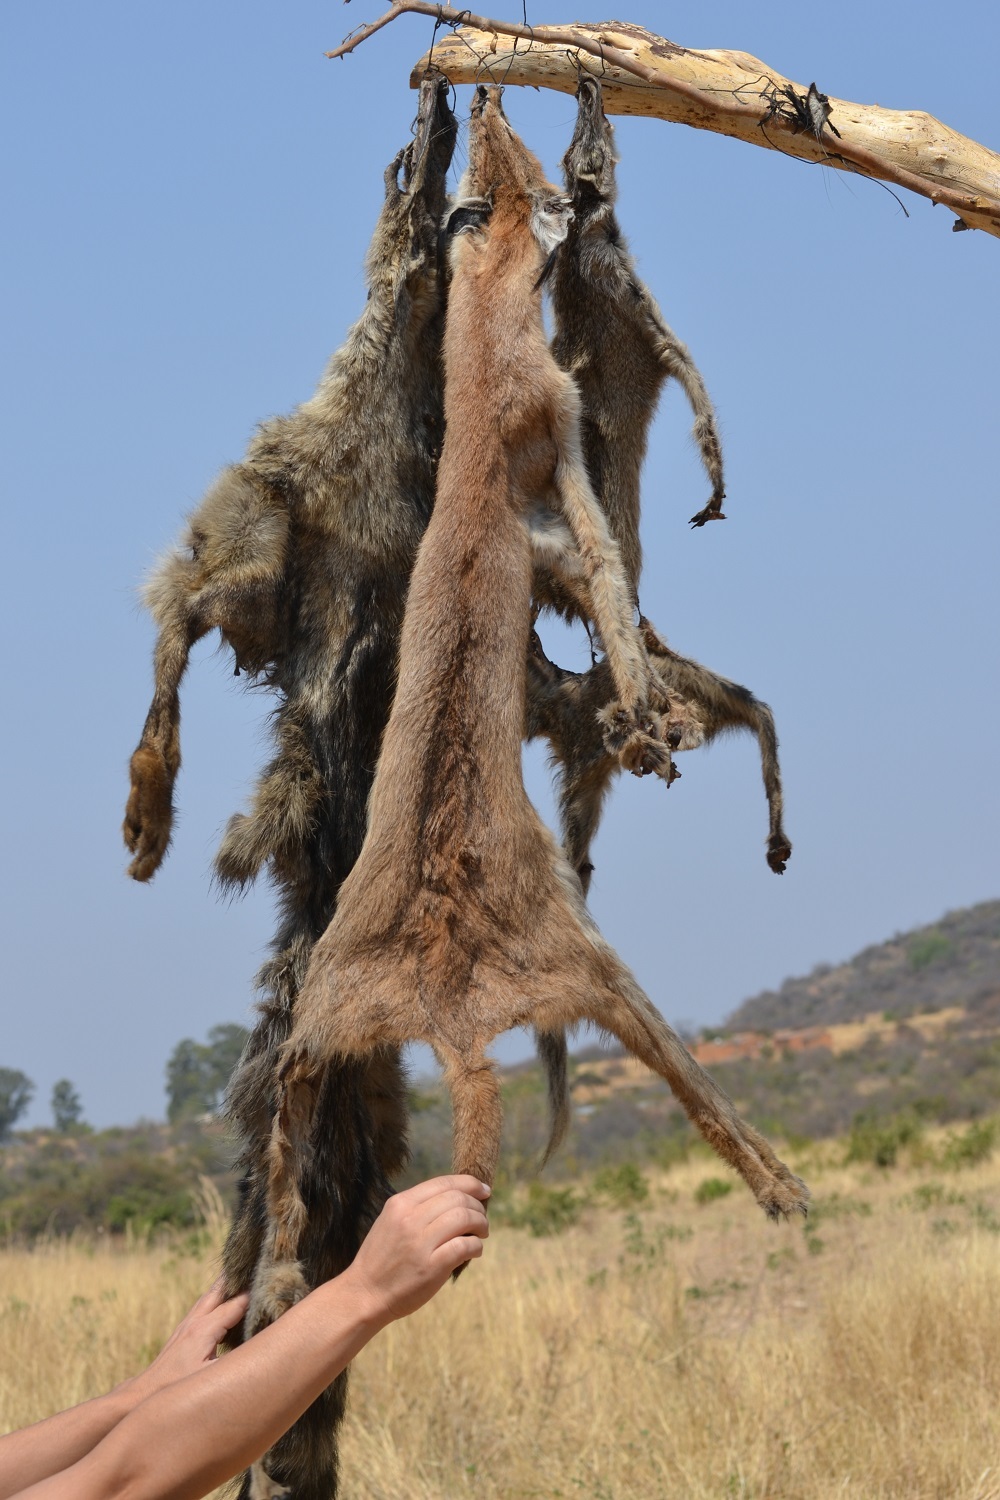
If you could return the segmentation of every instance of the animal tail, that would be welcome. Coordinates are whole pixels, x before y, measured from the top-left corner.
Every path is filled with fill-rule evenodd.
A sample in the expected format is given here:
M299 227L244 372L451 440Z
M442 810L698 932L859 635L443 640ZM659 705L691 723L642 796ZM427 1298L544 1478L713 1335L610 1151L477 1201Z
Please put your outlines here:
M539 1167L544 1167L562 1144L568 1131L571 1115L569 1098L568 1051L566 1035L563 1030L548 1031L535 1029L536 1047L546 1078L550 1128L549 1136Z

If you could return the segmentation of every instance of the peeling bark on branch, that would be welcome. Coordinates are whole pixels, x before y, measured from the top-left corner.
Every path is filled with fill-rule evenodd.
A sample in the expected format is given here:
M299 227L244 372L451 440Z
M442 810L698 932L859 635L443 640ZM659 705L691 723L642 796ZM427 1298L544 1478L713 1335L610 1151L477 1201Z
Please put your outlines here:
M909 190L949 207L965 227L980 228L1000 238L1000 156L921 111L897 111L830 97L830 122L841 135L838 141L827 128L819 138L774 111L773 101L787 101L786 88L804 98L807 91L745 52L687 49L625 21L529 27L420 0L396 0L391 9L328 56L343 56L385 24L408 12L427 15L456 28L453 34L439 38L413 71L410 82L415 86L431 64L456 84L488 80L574 92L581 67L602 79L605 106L609 113L647 115L714 131L803 159L863 174Z

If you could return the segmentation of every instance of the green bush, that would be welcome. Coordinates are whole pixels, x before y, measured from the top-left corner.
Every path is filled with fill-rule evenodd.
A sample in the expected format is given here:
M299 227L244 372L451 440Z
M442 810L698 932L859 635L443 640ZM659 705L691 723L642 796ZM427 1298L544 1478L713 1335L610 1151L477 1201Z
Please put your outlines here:
M193 1222L193 1208L191 1194L183 1191L166 1194L148 1189L136 1188L123 1194L116 1195L109 1200L105 1213L105 1225L113 1232L122 1232L129 1228L145 1233L162 1225L187 1226Z
M44 1132L21 1138L16 1148L0 1154L0 1220L7 1232L32 1240L42 1234L67 1234L78 1230L145 1233L160 1226L192 1227L198 1220L198 1181L208 1178L227 1188L224 1170L228 1149L220 1126L204 1127L188 1121L172 1129L148 1123L125 1130L75 1131L72 1135Z
M942 1165L953 1168L959 1168L977 1164L990 1158L996 1145L999 1132L997 1119L974 1121L961 1133L950 1135L944 1145L941 1157Z
M922 969L935 962L950 958L954 953L954 945L950 939L938 931L932 930L911 939L908 948L908 959L911 967L916 970Z
M632 1162L626 1162L616 1166L606 1166L597 1173L594 1179L594 1191L599 1194L608 1198L616 1207L628 1208L648 1200L650 1191L647 1180L637 1165Z
M904 1202L918 1211L926 1211L932 1208L961 1205L965 1202L964 1196L950 1191L940 1183L934 1181L918 1184Z
M868 1114L861 1114L855 1117L848 1140L845 1163L869 1163L885 1169L896 1165L900 1148L917 1144L922 1132L921 1123L912 1115L908 1114L885 1118L881 1118Z
M570 1188L549 1188L534 1180L530 1185L526 1202L518 1207L512 1207L502 1212L502 1217L513 1226L527 1228L534 1237L543 1237L558 1234L577 1222L584 1204L583 1197Z
M702 1181L695 1190L694 1197L696 1204L704 1205L727 1196L732 1191L733 1185L731 1181L715 1177L711 1177Z
M651 1233L639 1215L633 1212L625 1216L622 1253L619 1257L619 1264L625 1272L634 1273L645 1271L666 1262L666 1240L676 1237L670 1233L670 1226L660 1226Z

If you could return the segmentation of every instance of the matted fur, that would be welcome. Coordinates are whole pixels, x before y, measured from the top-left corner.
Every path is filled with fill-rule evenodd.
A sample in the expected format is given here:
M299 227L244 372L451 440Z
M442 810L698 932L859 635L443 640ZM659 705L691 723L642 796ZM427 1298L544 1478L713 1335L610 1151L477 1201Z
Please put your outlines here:
M664 383L672 376L682 384L695 414L694 434L713 488L710 503L691 520L697 526L722 517L724 489L721 449L714 412L703 381L686 347L666 324L652 295L641 282L617 221L614 131L603 110L600 83L584 77L579 84L577 121L562 167L575 216L553 267L551 279L555 318L554 355L574 375L583 396L583 444L589 475L619 545L636 602L640 572L640 477L649 431ZM539 645L529 661L527 735L547 737L556 771L563 846L587 893L592 868L590 852L609 785L619 769L595 723L612 694L604 662L582 674L568 672L548 661ZM672 750L693 748L731 730L747 730L757 737L769 810L768 865L781 874L792 849L782 826L782 787L772 711L748 690L671 651L650 624L644 621L643 640L666 695L659 703L667 721L663 732ZM587 613L574 572L571 540L552 515L539 509L532 520L537 561L536 600L569 615ZM536 1042L546 1070L553 1123L546 1158L562 1140L569 1123L566 1041L562 1036L537 1035ZM668 785L678 774L671 761L661 774Z
M443 1065L454 1109L454 1168L491 1182L500 1150L501 1102L498 1078L485 1048L500 1031L531 1023L547 1034L586 1019L605 1029L666 1079L701 1134L744 1178L769 1216L806 1210L807 1192L689 1054L600 934L586 910L578 880L526 796L521 773L526 658L531 624L532 554L524 512L538 496L559 504L576 416L572 382L552 361L542 326L538 278L546 257L531 223L554 191L504 118L497 90L480 90L470 132L468 190L493 203L490 217L456 239L445 344L447 425L434 512L414 569L402 636L399 684L374 785L365 847L341 891L335 918L314 949L281 1068L282 1096L272 1135L269 1236L275 1269L259 1276L249 1316L255 1326L271 1317L293 1284L301 1221L300 1164L317 1143L314 1092L330 1061L421 1040L432 1046ZM605 645L613 633L610 621L599 621ZM620 571L614 549L602 565Z
M696 414L695 431L713 487L713 499L692 521L721 518L723 487L721 451L711 402L687 350L664 321L654 299L640 281L617 222L614 132L602 109L600 84L587 77L579 85L577 122L562 165L575 216L555 262L552 277L556 331L552 349L561 365L572 372L582 392L584 449L589 475L619 546L636 602L641 564L639 536L641 466L660 391L669 375L681 381ZM610 695L603 663L584 675L541 669L537 656L529 673L529 734L546 734L559 767L564 843L572 863L586 881L590 847L608 784L618 768L611 757L602 755L592 720ZM770 817L767 856L771 869L781 874L792 850L782 825L782 790L773 717L769 708L744 688L671 651L649 622L644 621L643 640L664 695L659 707L677 725L686 711L702 721L704 744L727 730L749 730L758 740ZM579 612L571 545L555 518L538 508L532 520L539 565L535 599L570 612ZM687 734L672 748L693 748L697 737Z
M229 1090L228 1112L242 1143L245 1176L223 1263L231 1292L251 1286L264 1234L267 1149L275 1100L275 1068L313 945L330 920L339 888L363 845L368 797L395 686L399 636L412 563L432 509L436 463L443 432L441 348L447 271L439 234L456 131L444 80L429 79L421 88L414 141L388 166L383 206L367 258L369 300L313 396L292 414L263 423L242 462L227 468L190 520L186 540L157 570L146 593L158 627L153 703L132 766L132 788L124 827L135 879L148 880L161 862L170 838L173 784L179 764L179 688L193 642L217 626L243 669L266 679L277 691L273 758L258 781L249 812L231 819L215 867L223 887L245 887L266 867L278 888L282 916L272 955L260 973L261 1015ZM315 1153L302 1165L302 1266L311 1283L328 1278L349 1264L407 1157L405 1081L397 1049L383 1049L377 1056L339 1060L328 1071L312 1103L322 1127ZM331 1500L337 1489L337 1431L346 1395L346 1375L310 1408L274 1451L272 1469L303 1500Z
M577 119L571 143L563 159L564 179L574 213L569 232L554 261L550 279L555 326L552 350L559 364L574 376L583 403L582 440L588 473L618 545L634 597L641 573L640 514L640 476L650 427L664 384L672 377L682 386L695 416L693 433L713 488L709 503L692 518L692 526L723 518L724 481L722 452L713 405L689 351L668 325L650 291L641 281L617 220L614 133L603 111L600 83L585 76L579 84ZM562 576L549 539L549 553L535 589L539 601L571 617L580 612L571 586Z
M603 661L583 673L569 671L548 660L536 636L529 660L526 738L546 737L558 768L560 825L564 849L586 892L593 869L589 854L606 792L620 767L605 745L598 720L611 695L611 684ZM767 861L774 873L783 873L792 849L782 823L783 799L774 720L769 706L756 698L750 690L673 651L646 619L639 620L649 657L668 692L663 734L672 752L681 752L707 746L721 735L744 730L758 739L763 782L769 810Z

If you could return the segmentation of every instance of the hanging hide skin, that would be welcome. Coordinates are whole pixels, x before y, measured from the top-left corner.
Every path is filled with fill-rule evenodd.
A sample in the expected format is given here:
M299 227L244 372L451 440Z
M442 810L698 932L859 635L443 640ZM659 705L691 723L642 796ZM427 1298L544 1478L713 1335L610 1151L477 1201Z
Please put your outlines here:
M179 765L179 690L191 647L215 627L234 651L239 668L275 689L274 756L259 779L249 811L231 819L218 853L215 871L224 890L244 889L266 870L279 892L280 923L271 957L257 977L264 1001L243 1058L230 1084L226 1109L242 1149L242 1193L222 1261L230 1293L248 1288L256 1271L266 1219L267 1152L275 1100L275 1072L314 942L330 922L340 886L362 848L370 789L395 686L399 637L413 560L430 515L443 425L441 349L447 276L440 231L456 129L445 80L431 77L421 87L414 139L386 169L384 202L367 257L369 301L311 398L291 414L264 422L241 462L226 469L192 516L182 546L159 566L145 593L158 627L154 700L133 763L125 830L134 879L150 880L170 843L174 781ZM371 1057L338 1060L327 1072L317 1103L321 1142L301 1178L310 1219L301 1250L312 1281L324 1280L348 1266L407 1158L406 1082L398 1050L388 1048ZM337 1491L337 1432L347 1398L345 1372L278 1443L273 1467L299 1500L331 1500Z
M699 371L639 277L617 219L614 130L604 113L600 82L585 76L579 82L577 121L562 167L574 217L550 273L554 319L553 354L577 382L583 402L582 435L588 474L619 546L636 602L641 568L640 482L648 435L664 384L673 377L682 385L695 416L694 436L712 486L712 499L691 521L696 528L723 516L724 480L721 448L714 411ZM607 793L620 768L603 744L597 718L613 693L603 661L584 673L568 672L548 660L537 639L528 663L527 738L546 737L555 769L562 845L587 894L593 869L590 853ZM775 873L783 873L792 848L783 827L783 799L776 730L770 708L745 688L672 651L651 624L641 622L650 662L666 692L664 736L672 750L695 749L728 732L746 731L757 737L769 816L766 862ZM581 611L560 573L568 570L552 517L534 518L540 565L534 582L536 602L572 618ZM570 1119L566 1038L561 1034L538 1034L535 1041L547 1075L552 1124L546 1160L564 1138ZM669 784L679 773L672 766L663 778Z
M691 353L666 322L652 294L640 278L617 219L614 130L603 109L601 85L593 78L580 79L575 131L562 163L566 190L574 216L549 276L554 318L553 353L560 366L574 376L583 403L582 434L586 466L619 548L633 593L638 590L642 561L640 537L640 476L647 449L648 433L664 387L671 378L682 386L695 418L692 434L713 489L708 504L690 520L694 528L722 518L725 493L722 450L715 410ZM547 596L544 576L537 587L540 600L573 617L572 602L561 598L556 588Z
M600 83L584 77L579 84L577 126L562 165L574 215L567 238L555 261L551 279L555 328L553 351L561 366L573 374L583 398L582 432L588 472L622 556L636 602L642 557L639 536L641 470L650 428L664 383L672 376L682 384L695 414L694 434L713 485L711 502L691 520L697 526L722 517L723 481L721 450L713 408L691 355L669 327L638 275L617 221L614 131L602 108ZM678 721L685 717L682 703L704 726L703 744L730 730L746 730L758 738L769 813L767 863L781 874L792 851L782 823L783 800L773 715L750 691L673 652L649 621L643 621L643 635L649 656ZM607 785L617 768L607 759L602 780L589 757L587 722L600 698L603 667L579 692L588 699L588 711L577 719L565 706L556 721L543 704L537 705L539 718L553 726L550 741L557 764L575 758L588 760L588 788L563 782L560 803L578 809L573 830L563 827L572 864L583 874ZM535 586L536 601L574 613L558 581L541 570ZM528 689L550 699L549 683L532 670ZM697 736L687 735L683 748L696 748ZM589 838L580 832L589 823ZM584 806L590 796L597 806Z
M279 1316L310 1284L299 1251L309 1212L300 1190L301 1165L319 1145L316 1101L325 1071L335 1059L372 1055L416 1039L432 1046L443 1065L453 1104L453 1169L492 1181L500 1150L501 1102L498 1077L486 1049L496 1034L531 1023L548 1033L589 1019L665 1078L702 1136L739 1172L769 1217L805 1211L809 1194L687 1051L598 932L584 905L579 882L526 796L521 771L526 659L531 628L532 551L524 516L538 497L564 512L589 575L592 597L613 604L597 617L624 719L642 723L645 657L633 638L624 570L585 476L579 438L579 400L573 382L552 360L542 325L539 275L565 226L568 207L508 125L496 89L479 89L470 129L465 201L482 205L481 221L455 236L445 346L447 424L434 511L414 569L401 642L399 684L372 793L368 834L357 864L342 887L335 919L315 947L280 1067L281 1095L272 1137L267 1254L255 1283L247 1322L255 1329ZM615 641L625 677L613 670Z

